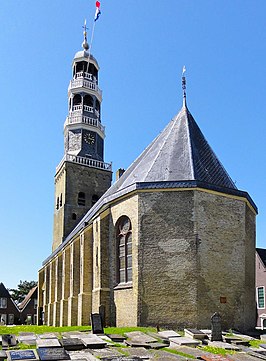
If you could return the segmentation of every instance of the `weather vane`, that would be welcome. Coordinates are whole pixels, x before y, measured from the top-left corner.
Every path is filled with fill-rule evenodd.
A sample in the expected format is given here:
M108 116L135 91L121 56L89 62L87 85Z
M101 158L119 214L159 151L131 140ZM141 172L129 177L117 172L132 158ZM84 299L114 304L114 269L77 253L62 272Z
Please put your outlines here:
M183 97L183 104L185 107L186 103L186 80L185 75L184 75L186 71L186 67L184 66L183 65L182 76L182 81Z
M88 50L89 48L89 46L87 40L87 29L88 29L86 25L86 20L85 18L84 25L82 28L84 29L83 36L84 34L84 40L82 44L82 47L85 49L83 50Z

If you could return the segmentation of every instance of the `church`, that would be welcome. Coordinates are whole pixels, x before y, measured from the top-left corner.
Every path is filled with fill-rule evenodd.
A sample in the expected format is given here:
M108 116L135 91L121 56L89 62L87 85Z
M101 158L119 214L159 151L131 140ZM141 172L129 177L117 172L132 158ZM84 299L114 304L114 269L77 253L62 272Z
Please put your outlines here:
M221 314L223 328L231 328L244 331L254 327L256 322L255 285L255 223L257 208L248 193L238 189L208 143L188 108L186 97L186 78L182 77L183 93L183 105L178 113L126 171L119 169L116 181L112 184L112 166L104 161L104 147L105 129L101 117L102 94L98 82L99 64L90 52L85 27L83 49L75 54L72 67L72 77L68 90L68 113L64 126L64 157L56 168L55 181L54 223L52 254L45 259L39 272L38 304L39 314L39 323L56 326L90 325L90 313L101 313L105 325L116 326L154 326L178 328L210 328L210 319L215 311Z

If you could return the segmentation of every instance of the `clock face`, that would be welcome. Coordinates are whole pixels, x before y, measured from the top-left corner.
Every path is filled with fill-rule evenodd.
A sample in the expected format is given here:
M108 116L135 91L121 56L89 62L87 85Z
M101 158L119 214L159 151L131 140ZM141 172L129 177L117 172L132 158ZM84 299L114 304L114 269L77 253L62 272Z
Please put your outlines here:
M91 133L86 133L84 136L84 141L89 144L94 144L95 142L95 135Z

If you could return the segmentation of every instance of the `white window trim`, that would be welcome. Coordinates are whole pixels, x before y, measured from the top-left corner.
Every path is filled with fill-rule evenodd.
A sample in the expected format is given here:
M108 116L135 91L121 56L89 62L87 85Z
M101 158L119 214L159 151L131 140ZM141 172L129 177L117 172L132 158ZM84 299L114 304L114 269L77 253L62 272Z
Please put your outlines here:
M265 287L263 286L260 286L256 287L256 297L257 305L257 309L265 309ZM264 296L264 307L259 307L258 293L258 289L261 288L263 288Z

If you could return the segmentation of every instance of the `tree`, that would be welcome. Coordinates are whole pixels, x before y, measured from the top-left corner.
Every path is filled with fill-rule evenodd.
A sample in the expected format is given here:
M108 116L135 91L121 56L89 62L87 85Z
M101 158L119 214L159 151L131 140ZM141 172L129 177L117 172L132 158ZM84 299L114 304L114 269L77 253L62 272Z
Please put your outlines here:
M14 300L18 303L22 302L25 297L28 293L33 287L37 286L37 282L35 281L24 281L20 280L20 282L17 287L17 289L9 289L10 294L13 299Z

